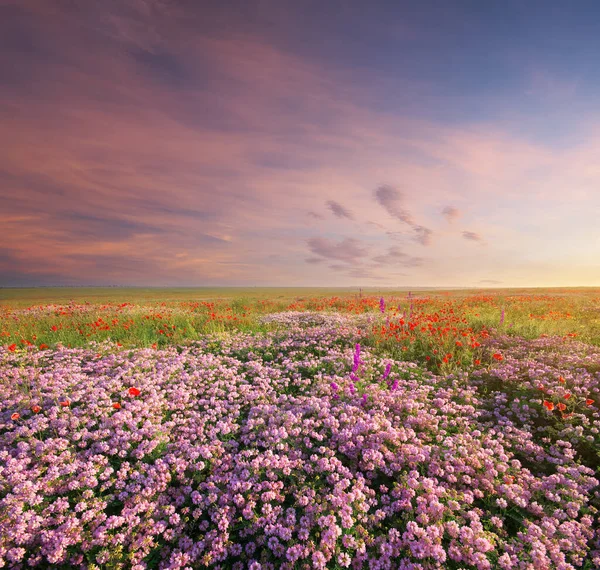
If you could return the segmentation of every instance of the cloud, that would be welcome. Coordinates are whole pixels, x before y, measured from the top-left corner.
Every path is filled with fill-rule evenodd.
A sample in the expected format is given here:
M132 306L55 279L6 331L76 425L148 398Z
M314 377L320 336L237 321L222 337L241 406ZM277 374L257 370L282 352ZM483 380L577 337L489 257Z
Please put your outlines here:
M384 266L396 266L400 265L403 267L416 267L422 265L424 260L420 257L414 257L404 253L398 246L391 246L389 249L387 254L377 256L373 258L373 261L378 264Z
M333 271L340 272L347 272L349 268L349 266L348 265L340 264L331 264L327 267Z
M397 231L386 231L385 234L389 237L397 241L404 241L407 235L407 232Z
M374 190L375 197L378 203L387 210L390 215L407 224L412 225L414 224L411 214L407 210L402 207L402 193L398 190L388 185L383 185Z
M504 282L502 281L491 279L483 279L479 281L479 283L484 284L501 284Z
M340 242L336 243L326 238L316 237L308 240L309 249L314 254L318 256L351 264L356 264L360 258L365 258L368 254L367 249L361 245L359 241L353 238L346 238Z
M376 201L387 210L389 214L406 224L412 227L413 233L413 241L425 246L431 245L432 230L416 223L409 211L402 206L403 195L400 191L393 187L388 185L382 185L374 191Z
M324 219L324 216L320 214L313 211L309 211L307 214L307 216L320 220Z
M462 236L465 240L477 242L483 244L485 243L483 237L479 234L475 232L471 231L462 231Z
M445 217L448 222L452 222L458 218L461 214L459 210L457 208L450 206L445 206L442 211L442 215Z
M323 258L317 257L309 257L305 259L305 262L311 264L318 264L323 262L324 260Z
M431 229L424 227L425 226L416 225L414 228L415 235L413 236L413 240L422 245L427 246L431 245L431 237L433 233Z
M327 201L328 207L336 217L341 218L354 219L352 213L340 204L332 200Z

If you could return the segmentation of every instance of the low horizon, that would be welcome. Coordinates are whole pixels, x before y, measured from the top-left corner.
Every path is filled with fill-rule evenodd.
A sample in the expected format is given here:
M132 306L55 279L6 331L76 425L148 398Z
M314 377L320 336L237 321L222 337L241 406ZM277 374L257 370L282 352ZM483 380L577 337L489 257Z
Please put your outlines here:
M247 285L243 286L231 285L212 285L208 286L198 285L176 285L170 286L134 285L92 285L88 284L78 285L49 285L23 286L0 286L0 290L8 289L15 290L40 289L142 289L175 290L188 289L192 290L203 289L213 290L228 289L250 290L255 289L304 289L311 290L324 289L328 290L377 291L410 291L439 290L443 291L450 290L520 290L539 289L551 291L555 290L590 289L599 289L599 286L525 286L521 287L492 285L488 286L427 286L423 285L391 286L366 285L342 286L325 285L311 286L277 285Z

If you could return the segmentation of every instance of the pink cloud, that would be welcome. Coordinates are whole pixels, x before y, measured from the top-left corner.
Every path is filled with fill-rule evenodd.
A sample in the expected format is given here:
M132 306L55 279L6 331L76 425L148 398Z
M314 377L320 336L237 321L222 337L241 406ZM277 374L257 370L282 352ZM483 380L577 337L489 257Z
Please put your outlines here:
M484 240L482 236L476 232L470 231L462 231L462 236L465 240L477 242L483 244Z
M357 239L351 238L344 238L341 242L337 243L325 238L316 237L308 240L309 250L316 255L325 258L337 260L347 263L353 264L359 262L361 258L367 256L368 251Z
M327 206L336 217L341 218L353 219L354 217L352 213L347 209L339 203L332 200L327 201Z
M456 208L452 206L445 206L442 211L442 215L445 217L448 222L452 222L456 220L460 215L460 211Z
M403 195L399 190L388 185L384 185L378 187L375 191L375 197L378 203L386 209L390 215L409 225L415 225L412 216L402 205L402 201Z

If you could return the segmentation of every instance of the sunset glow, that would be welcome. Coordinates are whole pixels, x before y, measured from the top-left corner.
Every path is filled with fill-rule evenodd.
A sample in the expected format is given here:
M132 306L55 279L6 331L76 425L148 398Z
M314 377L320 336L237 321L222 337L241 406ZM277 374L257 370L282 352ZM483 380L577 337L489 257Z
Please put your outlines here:
M344 2L113 0L105 2L0 1L0 229L0 286L44 285L493 287L600 286L600 121L597 55L600 48L600 13L593 3L588 11L558 2Z

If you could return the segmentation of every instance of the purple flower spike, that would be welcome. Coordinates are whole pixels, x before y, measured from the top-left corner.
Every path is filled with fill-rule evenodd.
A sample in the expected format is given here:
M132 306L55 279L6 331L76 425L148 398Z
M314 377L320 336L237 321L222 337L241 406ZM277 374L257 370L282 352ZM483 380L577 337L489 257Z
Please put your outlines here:
M398 381L396 378L393 383L390 389L393 391L397 389L398 387Z
M330 387L331 385L332 390L336 391L340 388L338 386L335 382L331 382Z
M384 313L385 311L385 302L383 297L381 297L380 300L380 309L381 313Z
M352 372L356 372L358 369L361 363L360 358L360 345L358 342L355 347L354 360L354 362Z
M386 380L390 373L391 369L391 363L388 363L385 370L382 380Z
M504 323L505 315L505 310L503 307L501 314L501 316L499 324L500 326Z
M366 405L367 401L367 394L363 394L361 405Z

